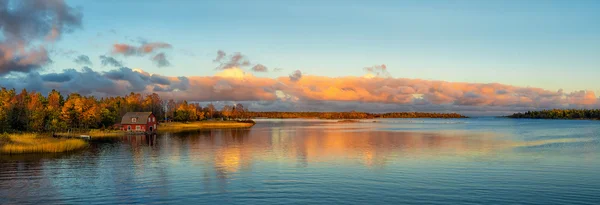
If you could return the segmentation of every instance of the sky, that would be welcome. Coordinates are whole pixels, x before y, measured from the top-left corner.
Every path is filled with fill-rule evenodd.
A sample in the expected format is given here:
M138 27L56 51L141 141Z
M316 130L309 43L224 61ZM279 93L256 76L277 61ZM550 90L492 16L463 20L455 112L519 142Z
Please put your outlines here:
M598 106L596 93L600 93L600 39L600 1L554 1L548 0L516 1L335 1L277 1L273 0L241 1L228 0L218 1L115 0L99 1L70 0L28 1L0 0L0 86L33 89L44 93L51 87L67 92L76 91L98 96L121 94L110 90L148 92L159 91L180 99L204 101L249 101L256 109L330 109L334 110L357 109L374 111L407 110L478 112L489 111L508 112L529 109L585 107ZM258 89L246 91L254 94L244 98L229 94L236 85ZM160 76L169 82L158 83L151 80L152 76ZM207 92L185 92L200 86ZM216 62L219 50L226 54ZM80 86L81 82L97 82L92 85Z

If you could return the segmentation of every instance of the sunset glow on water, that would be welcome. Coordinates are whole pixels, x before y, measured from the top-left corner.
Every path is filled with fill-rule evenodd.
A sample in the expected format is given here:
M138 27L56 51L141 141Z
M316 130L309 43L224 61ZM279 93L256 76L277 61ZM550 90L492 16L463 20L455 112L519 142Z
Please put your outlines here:
M343 201L354 204L369 203L520 203L547 204L560 203L564 200L589 204L599 200L600 178L596 173L600 170L599 128L593 121L561 122L542 120L483 119L437 120L420 119L413 120L397 119L347 124L315 120L259 120L255 127L248 129L209 130L176 134L171 133L154 136L131 136L113 140L93 141L91 149L72 154L2 157L0 181L0 203L48 202L57 203L147 203L151 202L220 204L275 203L333 203ZM402 131L409 127L420 131Z

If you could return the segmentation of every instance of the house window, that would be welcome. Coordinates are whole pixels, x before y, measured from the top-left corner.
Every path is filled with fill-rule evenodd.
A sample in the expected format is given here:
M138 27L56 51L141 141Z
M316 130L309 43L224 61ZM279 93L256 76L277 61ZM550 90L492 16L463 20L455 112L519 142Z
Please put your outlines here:
M135 118L131 118L131 122L135 123L136 121L137 123L137 119Z
M150 116L148 119L148 122L152 122Z
M155 118L153 116L152 118L152 122L155 122Z
M128 131L131 130L131 125L128 125L127 128Z
M141 126L137 125L136 128L136 130L140 130L141 128Z

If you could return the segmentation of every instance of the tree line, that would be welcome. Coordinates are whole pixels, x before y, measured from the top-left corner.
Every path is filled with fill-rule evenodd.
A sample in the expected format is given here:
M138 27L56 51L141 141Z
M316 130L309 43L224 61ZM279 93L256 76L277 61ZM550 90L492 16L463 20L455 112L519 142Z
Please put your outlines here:
M77 93L71 93L65 97L60 92L53 90L45 96L38 92L30 92L24 89L19 93L14 89L1 88L0 93L0 133L24 131L32 132L59 131L75 128L83 128L87 129L98 128L116 128L122 117L126 112L153 112L158 119L172 121L194 121L214 118L225 119L247 119L247 110L242 104L226 105L219 111L211 103L204 107L197 103L189 103L185 101L164 100L156 93L145 95L133 92L125 96L108 97L99 99L92 96L83 96Z
M465 118L467 117L456 113L435 113L413 112L403 112L381 113L371 113L351 111L352 112L249 112L245 114L252 118L306 118L329 119L362 119L385 118Z
M597 120L595 119L600 119L600 109L553 109L551 110L529 111L522 113L515 113L506 117L513 118L519 118L542 119L592 119Z

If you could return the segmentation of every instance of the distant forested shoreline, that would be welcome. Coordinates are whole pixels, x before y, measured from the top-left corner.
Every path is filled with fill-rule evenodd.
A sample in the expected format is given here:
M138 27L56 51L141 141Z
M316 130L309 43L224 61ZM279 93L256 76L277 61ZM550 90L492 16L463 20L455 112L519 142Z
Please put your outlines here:
M522 113L516 113L505 117L511 118L515 118L538 119L568 119L591 120L596 120L600 119L600 109L553 109L551 110L529 111Z
M363 119L386 118L466 118L468 117L455 113L436 113L414 112L403 112L381 113L373 113L350 111L352 112L251 112L245 113L252 118L278 118L282 119L291 118L302 118L325 119Z

